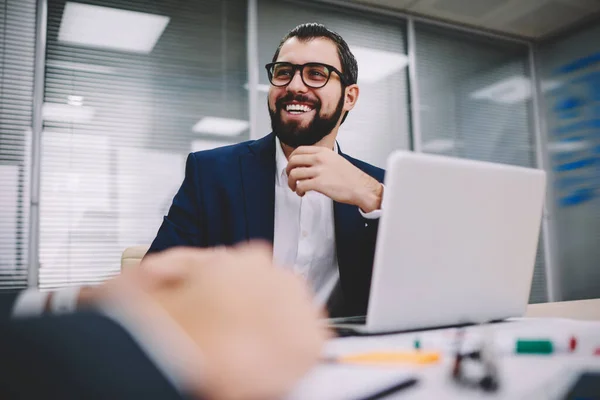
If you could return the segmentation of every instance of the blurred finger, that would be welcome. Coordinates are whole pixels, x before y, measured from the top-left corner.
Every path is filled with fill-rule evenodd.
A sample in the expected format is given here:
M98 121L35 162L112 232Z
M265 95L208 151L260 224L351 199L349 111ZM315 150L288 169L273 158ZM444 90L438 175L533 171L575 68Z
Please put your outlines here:
M292 169L288 175L288 185L292 191L296 190L297 181L316 177L318 174L318 169L314 167L298 167L293 169Z
M265 253L273 253L273 247L271 243L263 239L253 239L237 244L233 247L237 249L248 250L253 250Z
M326 150L328 150L323 147L319 146L299 146L290 154L290 158L295 155L308 154L315 154Z
M181 281L188 277L192 268L196 268L210 263L216 256L216 252L211 249L181 248L174 248L146 257L139 267L143 269L144 274L150 282L161 283L171 283Z
M308 192L312 190L317 190L317 183L318 183L316 178L311 178L313 179L307 179L299 181L296 184L296 188L295 192L300 196L302 197L303 196Z
M310 167L317 164L318 158L316 154L302 154L298 155L289 157L288 164L286 168L286 172L289 177L291 172L294 168L303 167Z

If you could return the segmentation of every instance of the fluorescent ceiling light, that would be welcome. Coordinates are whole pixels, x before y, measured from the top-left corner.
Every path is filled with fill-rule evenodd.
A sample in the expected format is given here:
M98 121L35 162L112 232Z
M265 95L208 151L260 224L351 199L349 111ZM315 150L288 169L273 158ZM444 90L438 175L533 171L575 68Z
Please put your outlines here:
M193 126L192 131L198 133L212 134L226 136L235 136L240 134L249 127L249 121L215 117L205 117L199 121Z
M64 9L58 36L58 41L64 43L115 50L127 51L147 54L151 52L169 22L169 17L139 12L130 11L113 8L83 4L72 2L67 2Z
M42 107L42 116L45 121L72 122L88 122L92 120L95 114L95 108L78 105L63 104L57 103L44 103Z
M474 99L485 99L500 103L511 104L526 100L531 96L531 85L529 79L523 76L512 76L477 91L471 94L470 97Z
M424 142L422 146L422 151L426 152L435 153L441 153L449 151L455 149L455 141L451 139L435 139Z
M515 75L507 78L485 87L470 94L470 97L474 99L482 99L489 100L496 103L509 104L513 104L527 100L531 97L531 83L530 79L524 76ZM541 85L542 92L553 90L562 85L557 81L543 81Z
M359 83L372 83L380 81L400 70L404 68L408 65L408 58L405 54L393 52L378 50L370 48L355 46L351 46L351 50L357 60L359 72Z

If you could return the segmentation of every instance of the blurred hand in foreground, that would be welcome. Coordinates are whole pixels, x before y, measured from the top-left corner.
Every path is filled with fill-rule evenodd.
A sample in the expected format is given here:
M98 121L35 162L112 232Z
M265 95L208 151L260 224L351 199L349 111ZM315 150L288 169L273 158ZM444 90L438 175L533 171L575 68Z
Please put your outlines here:
M187 349L179 342L177 351L187 358L186 368L197 370L192 376L191 389L193 394L211 399L271 399L283 396L318 360L322 346L328 334L319 318L324 318L324 312L315 308L310 291L302 280L286 269L273 266L272 252L268 246L254 243L239 246L222 251L182 248L171 249L145 258L139 267L124 271L120 276L83 294L84 302L104 301L108 299L135 303L137 308L151 309L156 308L166 312L190 340Z

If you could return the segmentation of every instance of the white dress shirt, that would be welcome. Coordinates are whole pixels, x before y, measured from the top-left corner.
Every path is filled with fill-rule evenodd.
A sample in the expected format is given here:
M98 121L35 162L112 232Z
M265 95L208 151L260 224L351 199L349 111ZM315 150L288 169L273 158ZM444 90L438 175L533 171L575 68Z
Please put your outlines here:
M294 272L304 277L311 286L315 294L315 302L319 304L325 304L339 280L339 273L336 249L333 201L328 197L316 191L309 191L302 198L289 188L286 170L288 161L283 152L280 141L276 137L276 170L275 193L274 236L274 258L277 263L293 268ZM382 210L376 210L369 213L364 213L359 209L360 213L367 219L378 219ZM334 151L338 153L337 142L334 146Z

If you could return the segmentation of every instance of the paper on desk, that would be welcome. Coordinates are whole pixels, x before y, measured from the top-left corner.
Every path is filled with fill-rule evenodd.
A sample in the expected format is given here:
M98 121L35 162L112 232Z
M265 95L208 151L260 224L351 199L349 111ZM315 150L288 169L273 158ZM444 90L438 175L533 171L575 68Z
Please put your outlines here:
M397 368L392 368L335 364L320 364L308 373L285 400L356 400L370 397L415 378L413 374Z

